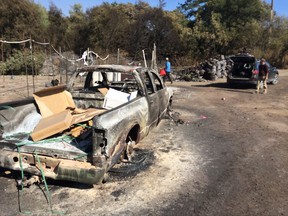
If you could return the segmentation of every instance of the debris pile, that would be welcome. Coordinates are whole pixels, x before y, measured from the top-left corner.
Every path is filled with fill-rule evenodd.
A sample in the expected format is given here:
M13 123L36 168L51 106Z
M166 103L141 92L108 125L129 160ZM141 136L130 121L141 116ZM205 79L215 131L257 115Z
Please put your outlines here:
M222 54L218 59L214 58L210 58L210 59L200 63L198 66L189 67L178 71L174 71L174 75L176 80L193 81L197 81L216 80L220 78L226 77L231 67L233 62L228 58L225 58Z
M180 124L184 124L184 122L180 117L180 113L173 111L170 107L169 110L167 112L169 118L173 120L176 124L176 125Z

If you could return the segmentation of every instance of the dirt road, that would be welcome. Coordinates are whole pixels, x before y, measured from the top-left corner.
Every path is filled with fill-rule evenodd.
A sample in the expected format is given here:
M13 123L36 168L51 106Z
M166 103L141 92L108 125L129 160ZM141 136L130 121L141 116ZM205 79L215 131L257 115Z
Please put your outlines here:
M280 83L276 85L268 85L268 95L251 94L255 89L245 87L227 88L224 80L208 83L176 83L172 85L174 92L174 111L180 113L180 117L185 123L176 125L172 120L166 119L136 147L134 160L141 162L134 164L126 164L114 169L110 176L110 180L105 184L93 187L76 183L48 181L54 214L81 215L215 215L223 216L229 215L264 215L275 216L288 214L288 115L288 96L287 92L288 82L288 71L280 71ZM22 211L30 211L34 215L52 215L44 195L45 191L44 185L29 187L18 193L15 183L16 173L11 173L0 169L0 199L1 215L21 215L18 208L20 204Z

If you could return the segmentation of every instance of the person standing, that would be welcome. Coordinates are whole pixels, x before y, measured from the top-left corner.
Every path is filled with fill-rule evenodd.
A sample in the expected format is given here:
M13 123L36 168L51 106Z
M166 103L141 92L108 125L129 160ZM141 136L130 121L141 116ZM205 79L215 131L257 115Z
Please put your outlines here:
M258 70L259 71L258 75L257 88L256 93L259 93L260 87L263 83L263 89L264 89L263 93L266 94L267 92L267 87L268 71L268 67L264 58L261 58Z
M163 77L164 83L167 77L168 77L169 81L170 79L171 85L173 82L171 76L171 64L168 57L167 59L166 57L165 68L166 75Z

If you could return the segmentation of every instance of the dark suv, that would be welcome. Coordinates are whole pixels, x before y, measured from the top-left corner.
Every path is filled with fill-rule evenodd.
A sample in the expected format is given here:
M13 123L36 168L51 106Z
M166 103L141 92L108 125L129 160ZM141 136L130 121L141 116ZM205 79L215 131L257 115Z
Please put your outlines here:
M259 60L256 59L253 55L247 54L238 54L228 57L233 61L232 66L227 76L227 83L229 84L238 83L257 84L258 74ZM278 70L274 67L273 67L266 61L267 66L269 71L267 83L277 84L279 80L279 74Z

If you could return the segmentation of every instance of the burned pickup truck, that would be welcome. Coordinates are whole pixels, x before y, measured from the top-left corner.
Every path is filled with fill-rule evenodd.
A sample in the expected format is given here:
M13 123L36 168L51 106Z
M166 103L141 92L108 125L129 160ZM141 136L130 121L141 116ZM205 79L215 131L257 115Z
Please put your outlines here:
M109 65L80 67L74 72L67 86L50 87L34 93L34 97L23 100L0 104L0 167L25 172L32 176L43 176L57 180L65 180L91 184L101 183L106 172L122 158L129 160L128 146L132 143L137 143L146 136L153 127L157 126L169 108L172 100L172 90L166 87L156 71L146 68L131 66Z

